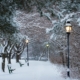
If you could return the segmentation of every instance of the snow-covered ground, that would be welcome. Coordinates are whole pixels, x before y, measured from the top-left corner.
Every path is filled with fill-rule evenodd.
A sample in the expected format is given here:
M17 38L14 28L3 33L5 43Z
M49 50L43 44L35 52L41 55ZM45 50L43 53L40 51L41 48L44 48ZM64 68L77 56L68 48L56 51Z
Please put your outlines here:
M13 73L9 74L7 67L7 60L6 62L5 73L3 72L2 71L0 67L0 80L76 80L74 79L70 79L66 78L66 79L62 77L62 73L61 75L62 69L60 68L59 70L59 67L53 64L48 61L29 61L29 66L26 66L28 65L24 62L26 61L21 60L22 64L23 62L24 64L21 68L17 62L16 64L14 58L12 61L12 68L15 68L16 69ZM2 62L0 58L0 63ZM1 64L0 65L1 67Z

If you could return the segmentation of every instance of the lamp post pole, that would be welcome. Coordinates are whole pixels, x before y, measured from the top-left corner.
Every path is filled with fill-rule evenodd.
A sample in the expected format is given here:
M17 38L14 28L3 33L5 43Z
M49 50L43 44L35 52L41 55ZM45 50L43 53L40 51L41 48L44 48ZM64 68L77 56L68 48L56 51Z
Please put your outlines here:
M68 68L67 72L67 76L70 77L70 73L69 66L69 37L70 33L67 33L67 52L68 50L67 59L68 59L67 64Z
M28 42L30 41L26 40L27 46L27 66L29 66L29 61L28 50Z
M66 24L66 28L67 38L67 69L68 67L67 72L67 76L70 77L70 71L69 58L69 51L70 53L69 48L69 39L70 33L72 29L72 27L70 23L70 22L69 20Z
M49 44L46 45L47 49L48 60L49 62Z

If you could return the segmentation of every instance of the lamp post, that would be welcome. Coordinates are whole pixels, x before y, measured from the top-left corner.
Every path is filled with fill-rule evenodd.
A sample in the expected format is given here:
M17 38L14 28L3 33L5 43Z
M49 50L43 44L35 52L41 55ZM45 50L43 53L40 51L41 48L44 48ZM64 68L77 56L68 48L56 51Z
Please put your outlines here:
M29 66L29 59L28 56L29 58L28 53L28 42L30 41L26 40L27 48L27 66Z
M69 20L68 22L67 20L65 27L66 27L67 39L67 68L68 66L67 72L67 76L70 77L70 70L69 67L70 69L69 64L69 36L72 29L72 27Z
M49 62L49 44L46 45L47 49L48 60Z

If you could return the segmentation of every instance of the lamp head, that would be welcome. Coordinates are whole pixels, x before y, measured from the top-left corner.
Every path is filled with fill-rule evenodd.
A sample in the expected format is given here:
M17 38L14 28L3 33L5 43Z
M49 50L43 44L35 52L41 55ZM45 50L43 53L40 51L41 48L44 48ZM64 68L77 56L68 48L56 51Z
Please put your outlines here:
M66 33L70 33L72 30L72 24L71 26L70 21L67 21L65 26L66 28Z
M24 42L28 43L30 41L27 40Z
M49 44L45 45L48 47L49 47Z

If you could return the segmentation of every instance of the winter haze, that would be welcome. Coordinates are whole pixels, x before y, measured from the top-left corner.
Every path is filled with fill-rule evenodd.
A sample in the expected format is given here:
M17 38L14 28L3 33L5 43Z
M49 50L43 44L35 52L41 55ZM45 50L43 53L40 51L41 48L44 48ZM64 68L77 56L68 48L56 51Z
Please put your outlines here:
M67 66L67 35L65 29L65 25L66 21L70 21L72 26L72 30L70 34L70 42L69 40L70 46L69 45L70 51L70 56L69 54L70 60L70 76L73 78L80 78L80 55L79 57L80 51L80 1L78 0L1 0L0 3L0 51L1 55L4 54L8 55L8 63L11 64L11 59L16 59L16 63L18 61L17 58L19 58L20 60L21 57L26 58L27 56L27 45L25 41L27 39L29 40L28 47L28 49L29 59L34 60L43 60L47 61L48 60L47 58L49 57L50 62L54 64L63 65L64 68L68 67ZM66 69L64 72L64 76L66 76ZM49 46L48 47L45 45L49 44ZM49 52L49 56L48 54Z

